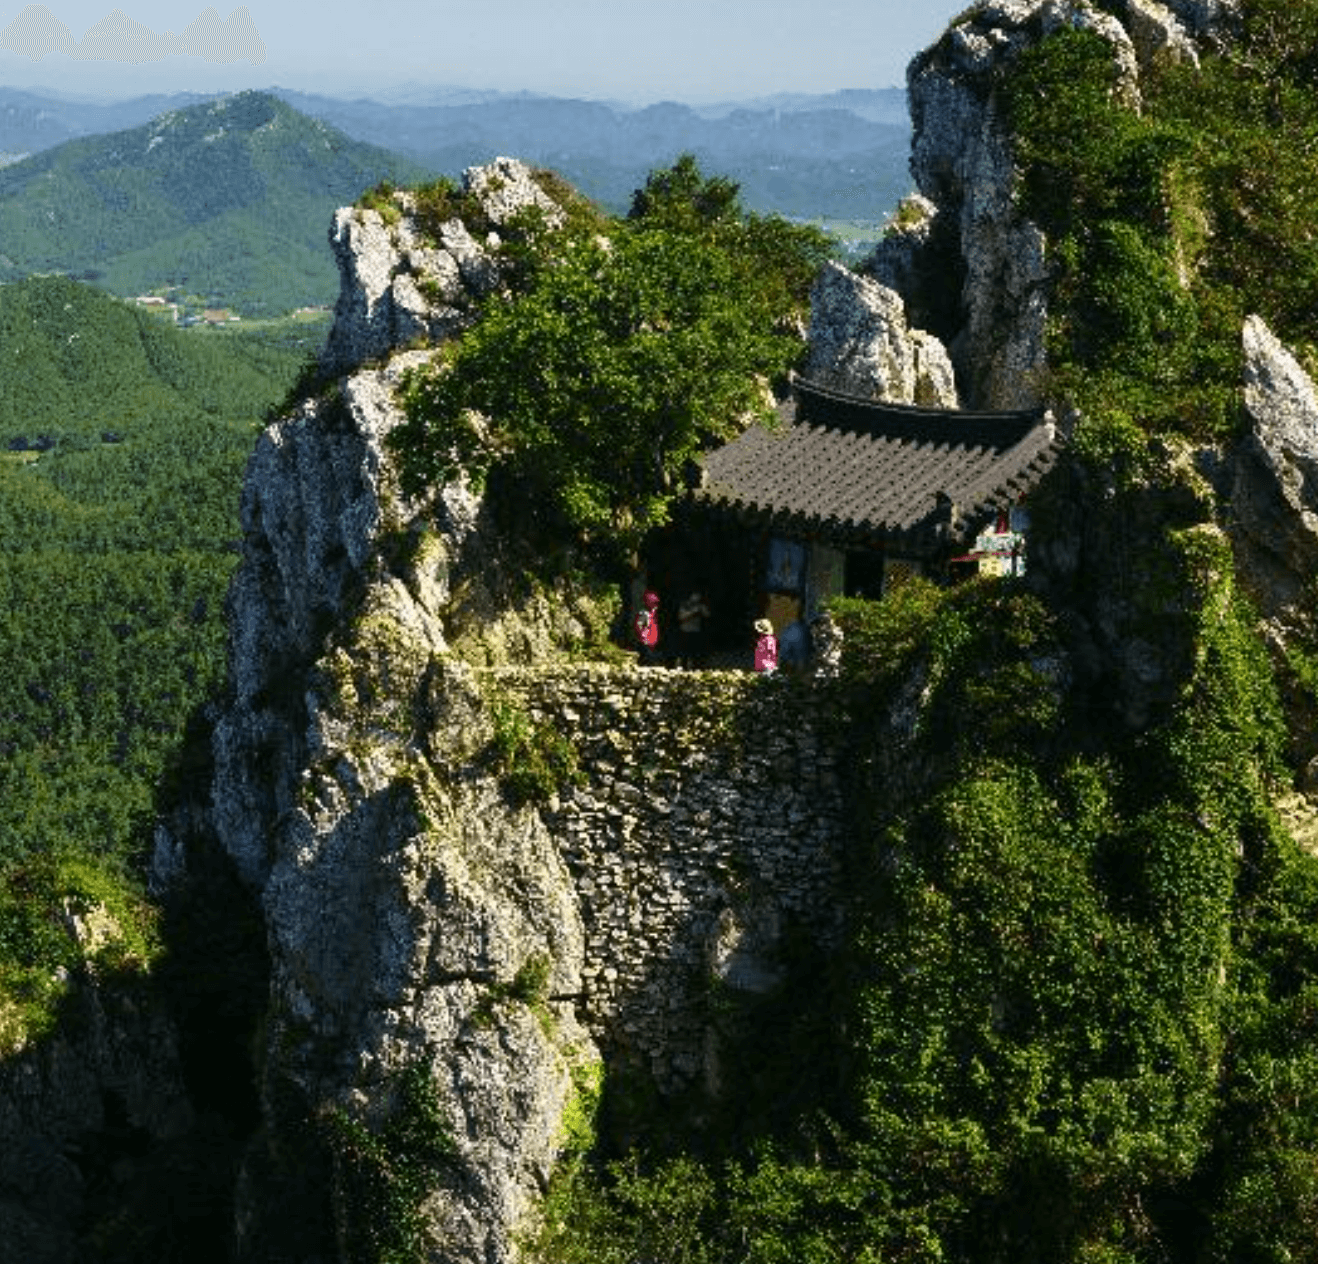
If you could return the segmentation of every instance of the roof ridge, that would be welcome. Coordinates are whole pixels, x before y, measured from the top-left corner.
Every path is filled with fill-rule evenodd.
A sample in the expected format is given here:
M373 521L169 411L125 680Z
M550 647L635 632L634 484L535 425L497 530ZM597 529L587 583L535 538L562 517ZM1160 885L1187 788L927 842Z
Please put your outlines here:
M938 421L1023 420L1042 421L1046 414L1046 408L1042 405L1030 407L982 410L941 408L863 396L828 386L818 381L797 375L792 378L792 389L797 392L861 409L918 419Z

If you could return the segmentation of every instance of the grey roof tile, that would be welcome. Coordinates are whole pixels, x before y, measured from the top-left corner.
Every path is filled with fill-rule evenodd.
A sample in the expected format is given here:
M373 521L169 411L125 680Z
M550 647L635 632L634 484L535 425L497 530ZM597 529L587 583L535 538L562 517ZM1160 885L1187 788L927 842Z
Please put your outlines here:
M925 551L943 541L953 544L999 504L1014 501L1034 487L1055 461L1059 443L1052 425L1041 410L987 413L925 409L847 396L798 379L794 389L794 408L779 408L780 425L772 430L757 425L704 458L698 500L788 527L842 539L881 541Z

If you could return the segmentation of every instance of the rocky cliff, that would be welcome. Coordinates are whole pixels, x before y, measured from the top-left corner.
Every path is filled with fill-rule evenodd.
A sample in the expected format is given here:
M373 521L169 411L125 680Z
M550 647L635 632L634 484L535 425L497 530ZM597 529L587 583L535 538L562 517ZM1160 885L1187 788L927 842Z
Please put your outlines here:
M58 1030L5 1057L0 1073L0 1261L16 1264L64 1264L78 1257L80 1230L108 1195L128 1200L147 1166L142 1157L153 1147L168 1151L193 1125L193 1112L179 1064L176 1030L140 970L109 972L90 966L68 980ZM69 913L70 930L90 956L120 932L102 907L81 915Z
M248 1152L239 1193L239 1256L244 1260L350 1258L370 1208L387 1204L437 1261L510 1261L555 1163L586 1134L603 1065L642 1072L657 1093L718 1092L726 1030L717 997L754 997L783 976L793 942L827 950L837 937L846 828L829 686L716 673L659 673L595 659L617 607L610 593L572 576L534 578L471 489L458 483L412 502L401 494L385 440L401 419L393 393L407 371L465 326L474 299L502 285L499 227L518 205L554 206L524 166L505 160L467 174L468 196L491 228L480 238L461 220L423 225L407 194L382 209L341 210L331 236L344 280L322 390L261 435L244 487L244 555L230 596L231 686L215 724L209 830L261 904L270 956L269 1000L258 1053L262 1125ZM830 267L816 286L810 373L887 399L1000 407L1035 402L1045 358L1047 242L1017 209L1013 155L991 92L996 67L1060 22L1087 25L1110 42L1122 75L1115 108L1138 109L1142 67L1160 56L1194 58L1230 20L1229 5L1129 1L1124 22L1083 2L984 0L912 65L913 171L923 196L861 276ZM1191 535L1234 545L1242 574L1280 638L1298 621L1315 561L1318 419L1313 386L1291 354L1255 319L1242 332L1251 436L1232 450L1168 441L1157 473L1115 513L1087 512L1117 496L1090 471L1062 478L1031 564L1068 619L1068 653L1046 667L1059 689L1085 680L1129 729L1140 730L1174 703L1197 647L1185 620L1194 578L1166 541L1135 551L1130 538L1175 516ZM191 862L186 838L162 830L156 865L162 881L185 878ZM907 701L918 720L919 681Z
M260 1261L283 1249L307 1259L347 1232L333 1205L351 1158L331 1144L336 1123L381 1125L407 1068L422 1064L443 1104L445 1129L455 1140L462 1179L431 1197L428 1222L453 1259L502 1259L528 1196L552 1166L574 1069L597 1056L568 1004L543 1024L527 1005L491 1001L534 961L552 962L546 984L554 995L577 991L582 932L563 864L534 816L502 810L496 782L453 777L450 765L482 747L480 700L450 681L450 647L477 610L481 652L498 661L550 655L585 637L590 597L506 589L479 500L460 487L443 488L425 505L406 504L398 492L383 441L400 418L391 393L403 373L430 353L398 351L401 344L452 333L471 299L499 284L496 233L477 245L460 219L442 225L437 242L418 228L406 194L385 210L348 209L336 216L332 236L344 283L326 363L342 375L260 437L243 497L245 553L230 595L231 696L215 727L211 828L263 905L271 957L270 1002L260 1077L265 1129L249 1160L240 1234L241 1257ZM494 171L468 172L468 185L494 224L508 206L544 198L523 166L502 161ZM287 1199L300 1203L299 1227L289 1240ZM173 844L164 839L157 864L170 869Z
M932 407L955 408L959 404L953 368L943 345L934 335L908 325L904 302L894 289L833 262L824 267L813 289L807 376L824 385L865 397Z
M1196 59L1199 46L1212 47L1229 28L1236 7L1221 0L1180 0L1169 7L1152 0L1125 0L1123 20L1085 0L982 0L953 22L938 42L914 59L908 69L908 91L913 127L911 173L920 194L862 270L898 290L913 318L947 343L965 405L988 408L1030 405L1038 400L1046 360L1045 335L1049 277L1045 241L1038 227L1022 215L1017 196L1018 169L994 84L1023 50L1062 25L1093 31L1109 42L1119 73L1113 108L1139 109L1141 75L1160 58Z
M1230 30L1237 6L1219 0L1184 0L1169 7L1154 0L1124 0L1122 19L1087 0L981 0L951 25L939 41L913 60L908 70L908 93L913 126L911 173L918 191L897 208L884 239L853 276L839 266L822 277L815 298L809 373L837 387L880 398L946 407L1011 408L1038 403L1046 364L1045 336L1050 278L1044 234L1019 210L1019 168L997 90L1004 74L1024 50L1063 25L1094 32L1110 44L1117 74L1113 108L1139 110L1141 77L1165 60L1197 61L1199 47L1216 47Z
M392 390L434 350L405 345L449 336L474 297L502 283L497 229L478 247L460 220L425 230L404 193L387 208L341 210L331 232L344 279L323 389L261 435L244 483L244 554L229 597L230 691L213 727L213 779L207 828L260 902L271 961L259 1070L263 1124L240 1181L239 1248L245 1261L350 1253L370 1201L361 1191L407 1158L367 1154L354 1138L385 1135L416 1104L418 1073L445 1159L411 1195L416 1227L435 1259L489 1263L509 1259L556 1161L591 1114L602 1060L633 1068L663 1092L716 1089L725 1027L709 985L753 996L780 978L788 937L826 944L837 934L837 870L843 833L840 784L824 721L830 692L807 681L770 685L739 673L669 673L582 661L582 649L605 641L617 598L579 579L533 579L469 488L450 485L415 503L401 496L385 439L401 418ZM519 162L467 172L467 203L495 225L519 205L553 206ZM161 829L155 865L162 882L185 880L191 863L186 838ZM547 762L553 774L526 791L525 775Z

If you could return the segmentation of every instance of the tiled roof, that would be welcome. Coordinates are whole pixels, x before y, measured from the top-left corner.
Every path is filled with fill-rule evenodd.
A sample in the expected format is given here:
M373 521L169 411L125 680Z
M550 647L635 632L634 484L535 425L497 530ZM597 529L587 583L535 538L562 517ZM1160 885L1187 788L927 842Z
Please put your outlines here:
M772 524L779 531L822 536L840 542L869 540L923 554L959 541L999 505L1013 503L1035 486L1055 460L1058 445L1054 428L1041 410L991 413L927 409L856 398L797 380L793 400L780 411L780 425L772 430L757 425L705 458L697 500Z

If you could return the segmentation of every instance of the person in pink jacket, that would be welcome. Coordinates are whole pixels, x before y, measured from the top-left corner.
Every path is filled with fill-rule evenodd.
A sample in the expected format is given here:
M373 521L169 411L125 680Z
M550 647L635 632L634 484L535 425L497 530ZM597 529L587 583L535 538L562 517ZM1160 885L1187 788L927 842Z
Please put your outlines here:
M777 642L771 622L764 617L755 621L754 628L757 635L754 651L754 670L759 673L770 674L776 670L778 654Z
M658 613L660 602L658 595L653 591L646 591L634 620L634 630L638 648L638 660L641 665L653 666L659 663L659 636Z

